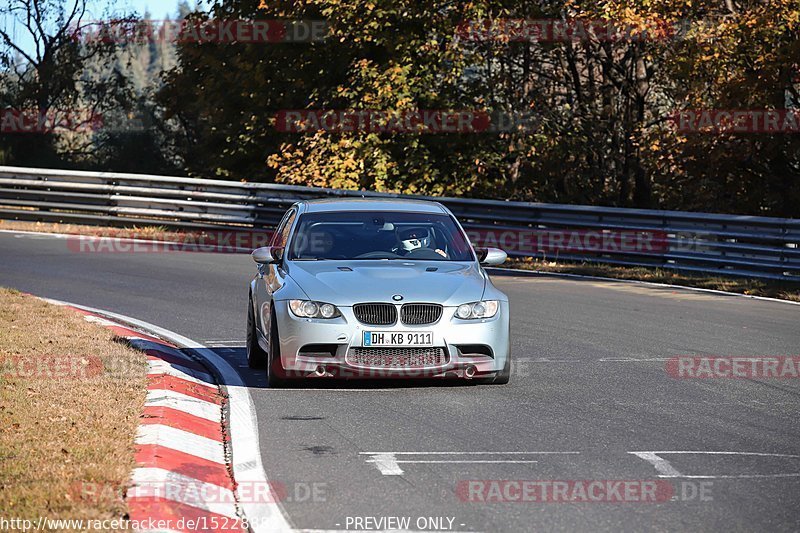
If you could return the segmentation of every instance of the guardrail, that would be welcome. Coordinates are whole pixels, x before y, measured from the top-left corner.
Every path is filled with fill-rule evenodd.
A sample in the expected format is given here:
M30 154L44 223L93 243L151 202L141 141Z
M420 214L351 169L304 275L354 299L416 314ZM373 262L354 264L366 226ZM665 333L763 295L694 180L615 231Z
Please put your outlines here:
M447 206L460 220L475 244L497 244L514 256L531 256L555 260L586 261L626 265L658 267L715 274L800 281L800 220L764 217L488 200L444 197L429 197L268 184L132 174L38 169L0 166L0 218L117 226L159 225L175 229L200 230L237 230L274 227L288 207L297 200L328 197L410 198L436 200Z

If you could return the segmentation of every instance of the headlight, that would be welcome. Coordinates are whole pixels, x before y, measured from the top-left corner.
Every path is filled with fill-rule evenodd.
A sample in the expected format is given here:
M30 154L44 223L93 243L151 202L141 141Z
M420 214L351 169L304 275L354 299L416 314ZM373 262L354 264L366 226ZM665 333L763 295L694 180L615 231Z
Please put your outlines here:
M496 315L499 308L499 301L493 300L462 304L458 307L455 314L456 317L462 319L473 319L490 318Z
M342 315L334 305L327 303L303 300L289 300L289 307L294 315L301 318L321 318L326 319L335 318Z

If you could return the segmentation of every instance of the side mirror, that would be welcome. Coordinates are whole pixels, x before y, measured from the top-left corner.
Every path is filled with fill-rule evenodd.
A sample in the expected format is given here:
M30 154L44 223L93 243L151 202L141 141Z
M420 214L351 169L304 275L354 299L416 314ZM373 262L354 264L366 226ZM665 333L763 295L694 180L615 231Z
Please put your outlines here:
M480 265L497 266L503 264L507 258L507 253L500 249L496 248L477 248L476 251Z
M251 254L252 259L259 264L268 264L280 262L283 256L284 249L281 247L261 247L254 250Z

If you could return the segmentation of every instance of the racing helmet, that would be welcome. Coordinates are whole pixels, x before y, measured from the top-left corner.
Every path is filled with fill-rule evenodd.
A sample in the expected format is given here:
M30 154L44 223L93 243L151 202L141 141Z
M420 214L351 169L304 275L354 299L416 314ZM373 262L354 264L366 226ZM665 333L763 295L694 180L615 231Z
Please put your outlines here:
M425 228L408 228L399 232L398 237L400 241L400 245L402 249L408 252L425 247L429 247L430 241L430 236L428 230Z

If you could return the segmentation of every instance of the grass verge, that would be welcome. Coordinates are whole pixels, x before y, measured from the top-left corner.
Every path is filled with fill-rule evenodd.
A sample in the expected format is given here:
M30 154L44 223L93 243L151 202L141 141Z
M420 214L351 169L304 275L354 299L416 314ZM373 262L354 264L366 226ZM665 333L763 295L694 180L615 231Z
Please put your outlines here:
M43 516L52 519L111 519L124 517L127 511L123 496L134 462L134 438L146 394L146 360L144 354L125 345L109 329L87 322L76 312L9 289L0 288L0 509L5 518L36 520Z
M724 291L755 296L768 297L800 302L800 283L785 282L741 277L724 277L685 273L668 269L620 266L586 263L560 263L529 259L510 259L502 267L526 270L603 277L617 279L634 280Z
M0 229L49 233L55 233L103 237L147 239L181 242L186 236L187 232L171 231L162 226L148 226L123 228L55 223L0 220ZM193 235L196 233L187 233Z

